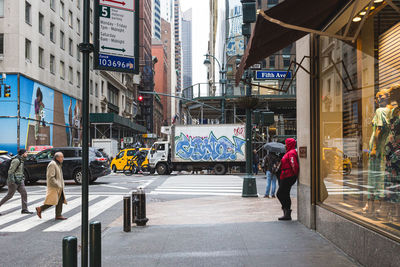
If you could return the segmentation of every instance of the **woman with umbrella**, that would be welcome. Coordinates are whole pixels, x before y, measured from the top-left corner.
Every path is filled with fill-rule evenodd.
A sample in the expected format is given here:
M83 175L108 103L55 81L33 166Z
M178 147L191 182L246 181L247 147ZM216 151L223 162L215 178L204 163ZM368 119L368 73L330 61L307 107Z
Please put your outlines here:
M285 153L285 147L282 143L271 142L264 145L264 149L267 151L267 155L264 157L263 162L264 171L266 172L266 192L263 198L269 198L271 193L271 197L275 199L275 195L277 176L279 173L281 157L280 155ZM272 184L272 189L271 187Z

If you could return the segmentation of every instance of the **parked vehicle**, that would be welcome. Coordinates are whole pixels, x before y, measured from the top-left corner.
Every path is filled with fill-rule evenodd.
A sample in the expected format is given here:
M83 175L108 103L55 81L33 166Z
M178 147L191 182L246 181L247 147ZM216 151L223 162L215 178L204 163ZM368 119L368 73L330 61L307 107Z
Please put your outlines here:
M335 147L323 147L322 159L323 165L324 166L323 171L324 177L331 173L343 173L344 175L348 175L351 173L352 167L352 163L348 156L344 154L342 150L338 149Z
M116 157L112 160L111 164L111 168L113 172L122 171L126 165L127 165L129 160L130 160L135 156L137 149L138 148L131 148L127 149L124 149L119 152ZM148 157L146 157L145 161L141 164L143 165L147 165L149 164ZM139 151L149 151L149 148L139 148ZM137 162L135 162L136 164L137 166Z
M7 183L8 173L8 171L4 163L8 160L12 158L10 157L12 156L8 155L8 151L7 153L0 154L0 188L4 187Z
M101 149L108 155L112 158L114 158L118 153L118 141L114 139L92 139L92 147L96 148Z
M59 151L64 154L64 161L62 165L63 173L65 180L73 179L77 184L81 184L82 180L82 148L78 147L64 147L62 148L53 148L42 151L37 154L28 156L28 157L24 165L25 177L25 181L27 184L35 182L42 179L46 179L46 171L48 163L53 159L55 153ZM108 159L103 156L102 153L95 148L89 148L89 167L90 183L94 182L99 177L107 175L111 173L108 162Z
M246 158L245 147L245 125L239 124L224 124L222 125L180 125L168 127L163 127L162 132L166 134L168 141L158 141L153 144L148 157L150 167L156 169L158 174L162 175L169 174L173 171L179 171L184 170L188 171L199 170L214 170L215 174L221 175L226 173L229 168L234 167L244 167Z

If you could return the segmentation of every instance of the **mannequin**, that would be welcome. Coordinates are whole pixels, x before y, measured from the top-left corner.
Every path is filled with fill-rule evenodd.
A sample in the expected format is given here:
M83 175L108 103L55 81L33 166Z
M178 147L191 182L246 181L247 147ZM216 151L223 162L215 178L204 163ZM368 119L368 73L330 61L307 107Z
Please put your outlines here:
M385 147L386 163L385 186L386 198L390 205L388 216L390 221L394 218L398 221L400 221L400 189L398 186L400 183L400 108L398 104L400 101L400 85L396 85L391 88L390 95L390 103L393 108L390 114L390 131L387 142Z
M369 147L370 155L369 153L368 172L368 200L362 211L375 215L375 212L380 213L381 200L384 198L384 186L385 176L384 172L386 167L385 146L390 130L389 118L391 110L389 103L389 90L381 90L376 95L375 102L377 103L378 107L375 112L372 122L373 131L370 140Z

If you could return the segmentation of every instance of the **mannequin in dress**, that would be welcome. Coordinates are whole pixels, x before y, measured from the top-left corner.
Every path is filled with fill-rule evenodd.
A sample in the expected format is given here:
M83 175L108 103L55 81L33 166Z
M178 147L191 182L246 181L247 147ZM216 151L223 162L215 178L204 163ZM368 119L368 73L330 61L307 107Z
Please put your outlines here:
M368 199L366 204L362 210L375 216L375 212L379 213L380 211L381 202L384 197L385 167L386 168L385 146L390 130L389 118L391 110L389 103L389 90L381 90L376 95L375 102L377 103L378 107L375 112L372 122L373 131L370 140L369 147L370 155L369 153L368 172Z

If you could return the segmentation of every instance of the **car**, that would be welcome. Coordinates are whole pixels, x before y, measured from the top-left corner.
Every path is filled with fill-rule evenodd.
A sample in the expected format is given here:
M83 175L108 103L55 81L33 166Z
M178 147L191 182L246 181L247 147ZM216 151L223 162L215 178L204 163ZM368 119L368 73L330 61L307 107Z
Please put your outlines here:
M349 175L351 173L352 167L352 163L351 161L346 154L345 154L339 149L335 147L323 147L322 161L324 166L323 171L325 173L324 177L329 174L332 173L341 173L345 175Z
M54 156L55 152L62 152L64 155L64 160L62 167L64 180L69 180L73 179L77 184L81 184L82 180L82 148L78 147L61 147L57 148L53 148L44 150L34 155L29 155L24 164L25 184L32 184L40 180L46 180L46 172L47 166ZM99 177L107 175L111 173L110 167L108 163L108 159L104 157L102 153L95 148L89 148L89 167L90 183L92 183Z
M111 162L111 168L113 172L122 171L129 160L133 158L133 157L136 153L137 149L135 148L131 148L127 149L124 149L120 151L117 155ZM139 148L139 151L146 151L147 153L151 149L147 148ZM149 164L147 155L145 161L141 164L144 165Z
M0 188L4 187L7 183L8 173L6 170L5 164L4 164L7 160L11 159L11 156L8 153L4 154L0 154Z

